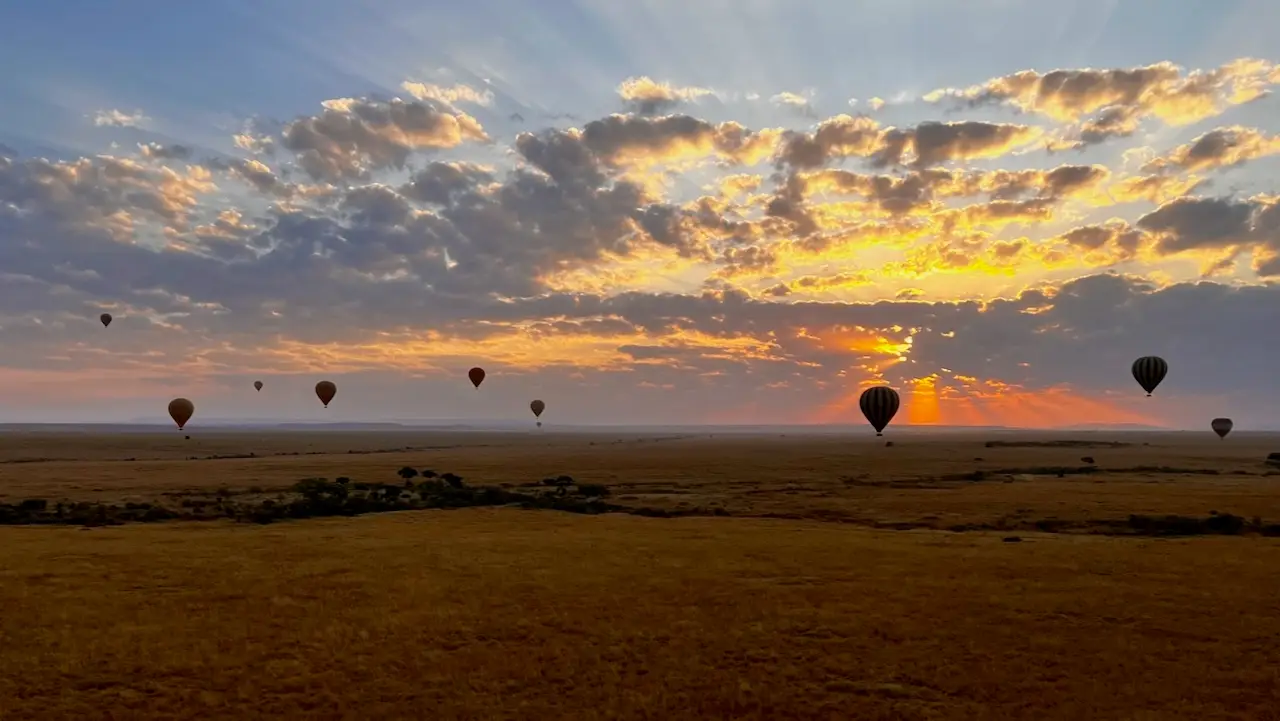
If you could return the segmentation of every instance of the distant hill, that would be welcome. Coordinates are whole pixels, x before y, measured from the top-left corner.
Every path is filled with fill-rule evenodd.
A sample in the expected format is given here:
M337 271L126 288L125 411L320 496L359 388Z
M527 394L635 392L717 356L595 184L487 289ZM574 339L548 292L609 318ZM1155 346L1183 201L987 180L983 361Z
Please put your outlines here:
M1114 423L1112 424L1077 424L1059 427L1053 430L1086 431L1165 431L1176 430L1167 427L1133 423Z

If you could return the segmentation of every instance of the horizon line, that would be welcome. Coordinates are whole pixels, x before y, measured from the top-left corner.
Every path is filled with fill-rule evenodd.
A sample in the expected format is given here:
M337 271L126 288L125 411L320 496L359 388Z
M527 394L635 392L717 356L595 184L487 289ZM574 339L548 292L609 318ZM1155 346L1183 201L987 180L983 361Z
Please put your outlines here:
M443 430L508 430L531 425L521 421L434 421L369 420L333 421L208 419L188 430L218 428L222 429L275 427L316 428L390 426L408 429L419 428L435 428ZM1129 423L1081 423L1056 426L905 424L887 430L918 432L926 431L1034 431L1081 432L1098 431L1121 432L1171 432L1198 431L1202 429ZM705 428L739 429L744 430L767 428L828 429L864 428L865 424L851 423L631 423L551 424L544 422L543 429L582 430ZM105 427L140 427L173 430L172 422L139 419L126 421L62 421L0 422L0 428ZM1277 432L1275 428L1235 429L1241 432Z

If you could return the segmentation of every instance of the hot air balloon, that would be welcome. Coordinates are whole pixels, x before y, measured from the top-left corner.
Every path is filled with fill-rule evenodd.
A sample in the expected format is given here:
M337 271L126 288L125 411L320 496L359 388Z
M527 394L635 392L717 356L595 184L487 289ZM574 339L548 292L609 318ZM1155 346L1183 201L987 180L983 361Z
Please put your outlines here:
M530 404L530 408L536 418L540 418L541 415L545 408L545 403L541 400L533 400ZM542 423L538 421L536 426L541 427Z
M864 415L876 431L876 436L881 436L883 430L895 416L900 406L900 399L896 391L887 386L878 386L866 389L859 398L859 405Z
M336 386L333 382L327 381L319 381L315 387L315 392L317 396L322 402L326 408L336 394Z
M263 382L259 380L260 381L255 381L253 385L255 389L256 390L260 392L263 387Z
M174 398L168 405L168 410L169 414L176 424L179 430L183 430L185 425L190 419L194 412L194 404L189 400L185 398Z
M1144 356L1134 361L1132 368L1132 375L1139 384L1146 392L1148 397L1162 381L1168 372L1168 365L1164 359L1156 356Z
M468 376L474 387L478 388L485 378L486 374L482 368L478 367L473 367L468 372Z
M1211 421L1211 429L1221 438L1225 438L1228 433L1233 429L1233 421L1228 418L1216 418Z
M113 319L112 315L108 313L102 313L100 316L100 321L104 327L108 327L111 323Z

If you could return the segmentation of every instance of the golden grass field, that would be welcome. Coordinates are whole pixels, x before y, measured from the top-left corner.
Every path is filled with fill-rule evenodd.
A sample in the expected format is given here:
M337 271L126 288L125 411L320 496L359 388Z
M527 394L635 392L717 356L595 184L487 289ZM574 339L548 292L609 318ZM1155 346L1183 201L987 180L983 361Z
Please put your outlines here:
M1256 535L1167 538L1097 535L1091 525L1139 514L1207 515L1211 511L1280 522L1280 475L1262 460L1280 447L1280 435L1097 433L897 434L892 448L869 436L386 432L203 432L184 442L180 434L0 433L0 503L32 498L125 502L196 490L261 488L264 495L314 476L394 483L401 465L458 473L470 484L515 486L560 474L611 488L610 503L668 509L724 509L728 517L650 518L497 508L417 511L254 524L219 521L150 523L86 529L64 526L0 526L0 719L255 719L1280 719L1280 540ZM1124 447L986 447L991 440L1037 443L1068 439L1083 442L1124 441ZM1044 467L1079 465L1092 455L1100 472L1059 477ZM1076 533L1027 531L1046 520ZM1015 530L948 532L961 525Z

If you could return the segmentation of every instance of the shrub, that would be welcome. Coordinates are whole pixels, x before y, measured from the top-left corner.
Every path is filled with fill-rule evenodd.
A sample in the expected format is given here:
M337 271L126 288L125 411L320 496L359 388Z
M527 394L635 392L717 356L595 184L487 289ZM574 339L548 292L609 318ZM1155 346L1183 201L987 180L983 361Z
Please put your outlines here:
M606 486L598 484L579 484L577 490L579 495L590 497L605 497L610 495L610 491Z
M421 472L421 476L424 478L435 478L439 476L434 470L428 469L423 469Z
M303 496L308 503L342 502L347 498L348 494L347 486L321 478L302 479L294 485L293 490Z
M463 487L463 479L460 477L452 473L445 473L440 476L440 479L449 486L455 489L459 489Z
M408 480L417 477L419 474L418 470L411 467L405 466L400 469L397 473L402 479Z

